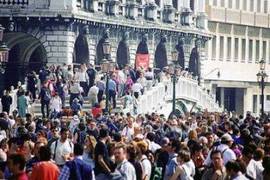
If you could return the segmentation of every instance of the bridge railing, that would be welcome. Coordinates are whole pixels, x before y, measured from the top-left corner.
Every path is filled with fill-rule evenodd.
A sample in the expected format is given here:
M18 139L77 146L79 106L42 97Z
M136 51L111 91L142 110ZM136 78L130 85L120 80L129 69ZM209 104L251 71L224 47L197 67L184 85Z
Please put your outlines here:
M221 112L222 110L216 102L214 97L207 93L202 87L198 85L197 81L189 78L183 77L179 77L176 86L176 99L181 99L190 101L196 103L197 107L202 109L206 109L211 112ZM154 112L157 112L162 109L162 112L166 107L171 108L171 106L167 106L169 101L172 101L173 93L173 83L170 81L165 81L159 83L155 86L141 95L138 101L138 106L137 113L142 114ZM127 108L129 109L125 109L125 112L133 112L132 107Z

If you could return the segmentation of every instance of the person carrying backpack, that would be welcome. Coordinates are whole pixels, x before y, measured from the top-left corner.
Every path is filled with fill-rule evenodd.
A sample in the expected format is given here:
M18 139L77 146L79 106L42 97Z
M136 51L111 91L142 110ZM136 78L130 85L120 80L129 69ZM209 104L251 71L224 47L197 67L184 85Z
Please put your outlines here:
M87 129L84 123L80 122L82 123L79 123L78 128L75 130L74 135L74 142L76 142L80 144L84 144L87 134Z
M46 106L46 117L49 117L49 106L51 98L51 94L49 89L47 85L47 84L46 80L43 84L43 88L42 86L39 96L39 97L41 104L41 110L43 118L45 117L45 113L44 109Z
M73 151L73 144L68 138L69 134L69 130L65 127L61 129L60 134L60 138L54 142L52 144L50 148L52 153L52 158L59 167L62 168L66 162L67 161L71 159Z

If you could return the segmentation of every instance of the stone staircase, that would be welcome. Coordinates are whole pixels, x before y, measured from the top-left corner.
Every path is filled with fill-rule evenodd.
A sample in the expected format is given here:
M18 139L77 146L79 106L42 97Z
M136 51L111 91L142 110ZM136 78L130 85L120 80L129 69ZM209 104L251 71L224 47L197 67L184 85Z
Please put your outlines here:
M35 101L32 105L32 110L35 116L40 116L40 117L42 116L41 109L41 105L40 101ZM84 102L82 107L82 111L85 112L89 112L91 111L91 107L92 107L89 100L89 97L84 97ZM117 98L116 103L116 108L112 110L112 113L117 112L121 112L123 109L123 98ZM65 100L65 106L66 108L70 108L69 101L69 96L67 96Z

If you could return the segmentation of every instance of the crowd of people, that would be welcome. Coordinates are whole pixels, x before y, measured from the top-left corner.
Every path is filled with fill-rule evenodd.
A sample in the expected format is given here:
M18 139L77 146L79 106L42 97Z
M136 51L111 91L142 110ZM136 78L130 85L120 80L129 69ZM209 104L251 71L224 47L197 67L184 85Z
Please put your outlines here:
M249 179L270 180L270 123L266 117L262 119L254 117L249 113L244 116L227 113L207 112L189 112L178 117L174 115L167 117L160 113L138 114L133 112L125 113L111 113L105 109L105 100L106 78L96 71L92 65L81 65L78 69L64 64L64 66L44 68L40 71L38 76L32 71L27 77L26 92L23 86L19 85L17 93L17 110L10 112L10 106L13 100L7 90L1 99L2 105L2 111L0 115L0 179L13 179L24 180L28 179L61 180L71 179L124 180L232 180L244 180ZM151 68L144 70L140 69L136 71L127 65L124 69L117 69L110 73L108 88L112 109L116 106L116 98L124 97L126 104L136 102L148 87L153 85L156 79L155 74ZM32 113L29 104L41 101L42 117L39 117ZM163 73L159 78L163 81L170 79L170 73L165 69ZM86 99L91 103L92 108L86 111L82 109ZM179 75L190 76L186 71L178 71ZM70 99L69 104L65 104L67 95Z

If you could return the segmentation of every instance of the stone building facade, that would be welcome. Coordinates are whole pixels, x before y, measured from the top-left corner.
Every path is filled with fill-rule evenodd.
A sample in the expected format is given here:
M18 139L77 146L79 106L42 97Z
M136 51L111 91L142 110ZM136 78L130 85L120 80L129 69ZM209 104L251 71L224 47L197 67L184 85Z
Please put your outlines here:
M186 61L188 61L190 52L194 45L195 40L199 40L201 45L201 52L204 52L204 47L205 43L210 37L207 24L207 18L205 12L205 0L197 0L169 1L161 0L151 1L139 0L135 1L131 0L66 0L2 0L0 3L0 23L5 27L4 40L10 49L10 56L6 74L6 77L15 72L19 74L17 80L22 80L23 74L30 69L38 69L44 64L97 63L97 46L102 37L105 30L108 29L110 33L109 39L112 47L112 60L116 60L116 53L118 45L124 33L128 33L128 42L130 53L131 64L134 64L136 50L143 34L146 34L148 38L148 46L150 54L150 64L154 67L154 53L161 36L166 36L167 40L166 46L167 48L168 59L171 59L171 53L174 49L178 39L181 38L185 40L185 51ZM19 71L16 70L21 67Z
M260 99L261 90L257 81L257 74L259 70L259 66L258 62L263 59L267 62L266 69L268 75L270 75L270 26L270 18L269 14L270 10L270 0L208 0L206 3L206 11L209 19L208 28L214 36L207 44L207 60L203 62L204 66L203 73L205 80L205 84L212 92L216 94L218 99L225 109L243 114L248 111L258 115L260 111L261 104ZM265 100L270 100L270 87L266 86L266 93Z

